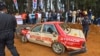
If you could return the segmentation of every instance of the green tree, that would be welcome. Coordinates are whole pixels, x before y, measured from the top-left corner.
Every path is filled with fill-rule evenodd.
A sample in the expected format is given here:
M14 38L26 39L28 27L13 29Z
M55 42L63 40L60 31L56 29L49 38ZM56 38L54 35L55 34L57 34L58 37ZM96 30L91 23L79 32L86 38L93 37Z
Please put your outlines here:
M100 13L100 6L99 5L100 5L99 1L100 2L100 0L61 0L62 3L65 5L65 10L68 11L71 7L70 7L71 5L70 3L71 3L71 1L74 1L75 4L75 9L90 9L91 8L93 11L94 14L97 16L99 16L99 13ZM32 10L32 0L17 0L18 3L18 6L19 6L19 12L25 11L25 9L27 9L27 11L31 11ZM5 1L7 5L9 11L17 11L15 10L15 7L13 7L13 5L14 3L13 3L13 0L2 0L2 1ZM54 1L53 3L55 7L54 8L57 10L57 0L53 0ZM48 9L46 7L47 7L47 0L44 0L45 3L45 8L46 8L46 10ZM26 7L26 1L28 3L28 6ZM0 0L1 1L1 0Z

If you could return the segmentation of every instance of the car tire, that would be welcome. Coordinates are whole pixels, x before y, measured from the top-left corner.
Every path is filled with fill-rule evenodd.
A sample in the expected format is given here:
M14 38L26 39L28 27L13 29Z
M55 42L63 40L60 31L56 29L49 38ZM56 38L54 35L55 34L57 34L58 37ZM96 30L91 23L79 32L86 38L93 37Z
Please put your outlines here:
M21 38L21 42L24 43L26 43L28 41L26 37L27 36L22 36Z
M65 52L65 48L63 44L62 46L62 44L58 42L54 42L51 47L52 47L52 49L55 53L60 54L64 53Z

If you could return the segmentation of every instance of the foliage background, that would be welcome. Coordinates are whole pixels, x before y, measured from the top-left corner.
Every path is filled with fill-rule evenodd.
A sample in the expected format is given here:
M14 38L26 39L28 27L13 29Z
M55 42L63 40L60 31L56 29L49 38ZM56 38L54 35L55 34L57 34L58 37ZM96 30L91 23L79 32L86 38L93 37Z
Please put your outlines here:
M84 10L92 9L93 13L96 17L99 17L100 15L99 16L100 10L100 5L99 7L100 3L100 0L61 0L61 1L65 6L65 10L67 10L71 9L71 1L74 1L75 9L86 9ZM21 12L25 11L25 9L29 10L33 10L31 8L32 4L31 6L32 2L32 0L17 0L19 8L19 12ZM7 5L9 12L17 12L17 11L14 6L13 1L14 0L5 0L5 2ZM55 2L52 4L55 4L55 7L57 10L56 6L57 8L57 3L56 5L57 0L52 0ZM27 8L26 3L30 3L29 4ZM48 0L44 0L44 3L46 4L46 1ZM46 6L46 5L45 5L45 6Z

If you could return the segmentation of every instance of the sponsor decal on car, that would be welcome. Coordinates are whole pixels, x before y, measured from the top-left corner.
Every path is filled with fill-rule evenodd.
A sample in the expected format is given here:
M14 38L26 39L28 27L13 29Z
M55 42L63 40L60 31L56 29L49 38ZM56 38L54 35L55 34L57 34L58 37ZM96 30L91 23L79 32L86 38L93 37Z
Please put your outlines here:
M51 42L53 42L51 38L47 37L43 37L32 35L31 34L30 38L35 38L33 39L39 40Z

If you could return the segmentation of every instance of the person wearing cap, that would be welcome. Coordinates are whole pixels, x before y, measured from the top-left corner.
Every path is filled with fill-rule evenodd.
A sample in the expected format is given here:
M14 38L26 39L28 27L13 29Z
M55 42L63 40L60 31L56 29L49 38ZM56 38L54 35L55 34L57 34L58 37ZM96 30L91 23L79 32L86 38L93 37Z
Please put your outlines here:
M6 5L2 2L0 2L0 56L5 56L5 46L7 46L7 47L10 51L12 55L13 56L19 56L18 52L17 51L15 46L14 45L14 33L17 25L15 17L11 15L7 14L7 10Z

